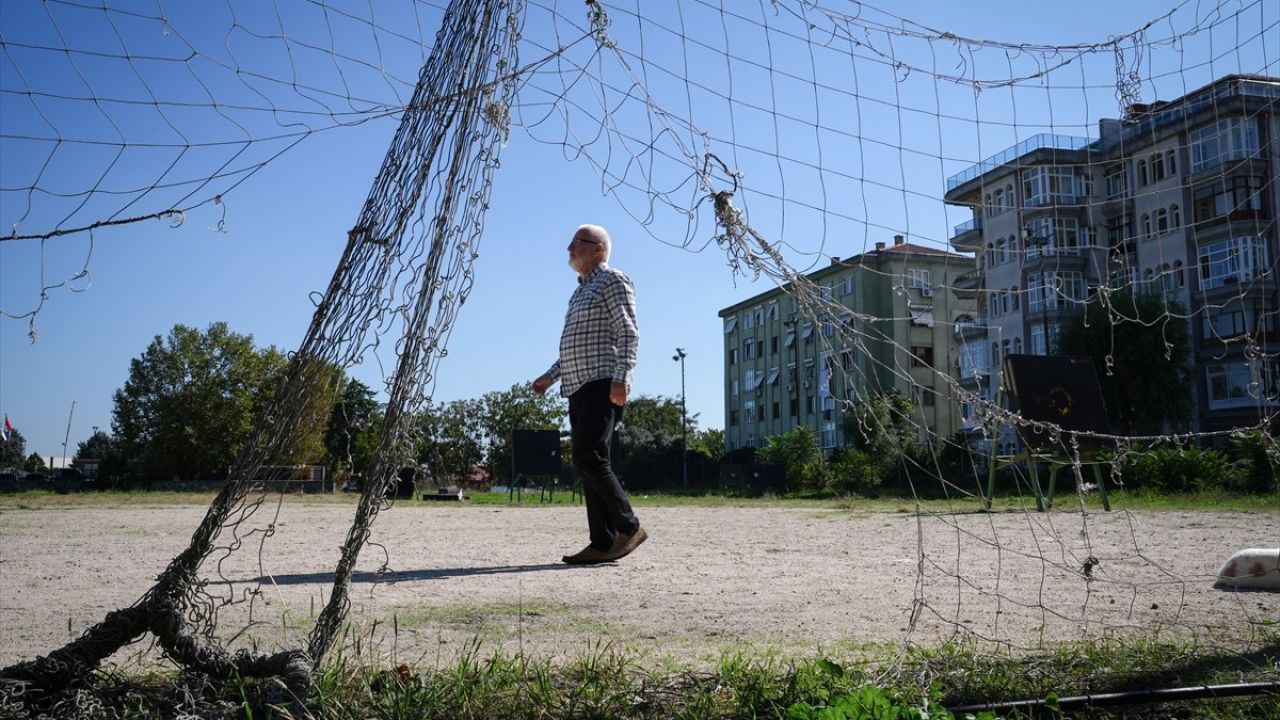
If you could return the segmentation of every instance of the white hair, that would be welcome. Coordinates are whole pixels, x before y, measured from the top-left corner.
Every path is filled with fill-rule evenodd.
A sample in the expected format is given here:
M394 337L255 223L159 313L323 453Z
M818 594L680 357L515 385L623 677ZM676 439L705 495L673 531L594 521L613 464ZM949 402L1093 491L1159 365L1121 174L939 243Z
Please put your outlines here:
M608 233L602 226L591 224L583 224L575 232L575 236L579 233L585 233L593 240L599 243L602 247L604 261L607 262L611 255L611 239Z

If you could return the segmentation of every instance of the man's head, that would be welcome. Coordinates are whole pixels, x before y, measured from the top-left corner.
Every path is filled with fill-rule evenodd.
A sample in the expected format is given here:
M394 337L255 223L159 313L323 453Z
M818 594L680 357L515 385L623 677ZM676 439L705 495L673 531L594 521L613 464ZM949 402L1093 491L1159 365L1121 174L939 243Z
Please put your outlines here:
M577 272L584 275L602 263L607 262L611 253L611 240L606 230L602 226L586 224L579 227L576 231L567 249L569 253L569 266Z

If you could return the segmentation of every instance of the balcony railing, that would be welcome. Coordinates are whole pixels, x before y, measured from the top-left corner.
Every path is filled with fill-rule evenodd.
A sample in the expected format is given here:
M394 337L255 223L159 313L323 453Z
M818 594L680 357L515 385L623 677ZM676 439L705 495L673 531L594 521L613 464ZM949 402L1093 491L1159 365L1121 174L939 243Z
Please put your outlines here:
M1037 149L1048 148L1064 150L1075 150L1083 148L1093 142L1089 138L1081 137L1041 133L1019 143L949 178L946 183L946 190L949 191L985 173L998 168Z
M954 238L969 232L982 229L983 225L982 217L978 216L959 224L954 227L954 232L952 237Z

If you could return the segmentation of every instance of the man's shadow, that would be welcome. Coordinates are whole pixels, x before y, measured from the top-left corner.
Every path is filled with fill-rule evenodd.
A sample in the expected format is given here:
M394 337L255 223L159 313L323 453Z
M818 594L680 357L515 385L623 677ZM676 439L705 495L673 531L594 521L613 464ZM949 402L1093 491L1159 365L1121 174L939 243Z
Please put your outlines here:
M437 580L450 578L525 573L545 571L558 571L591 566L574 566L562 563L545 563L541 564L427 569L398 571L389 569L384 572L370 571L355 571L352 576L352 583L388 583ZM322 572L275 575L264 575L250 581L260 583L282 585L299 585L313 583L331 584L334 580L334 573L330 571Z

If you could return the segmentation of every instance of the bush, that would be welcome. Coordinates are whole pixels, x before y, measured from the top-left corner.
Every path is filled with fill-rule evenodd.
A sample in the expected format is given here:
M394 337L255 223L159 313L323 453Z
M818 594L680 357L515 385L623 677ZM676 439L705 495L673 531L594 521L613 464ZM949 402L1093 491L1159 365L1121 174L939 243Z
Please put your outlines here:
M834 493L842 495L853 494L864 494L882 485L892 471L892 466L886 466L883 462L879 462L870 454L851 447L844 447L835 450L827 465L827 489Z
M1174 493L1220 490L1239 487L1242 483L1242 473L1240 469L1232 465L1224 454L1212 449L1159 447L1146 451L1132 451L1125 455L1121 465L1121 475L1117 479L1128 491L1147 490Z
M1259 431L1249 433L1233 437L1230 444L1230 453L1236 461L1239 486L1226 488L1235 491L1260 494L1276 492L1280 488L1277 484L1277 479L1280 475L1280 448L1275 437Z

